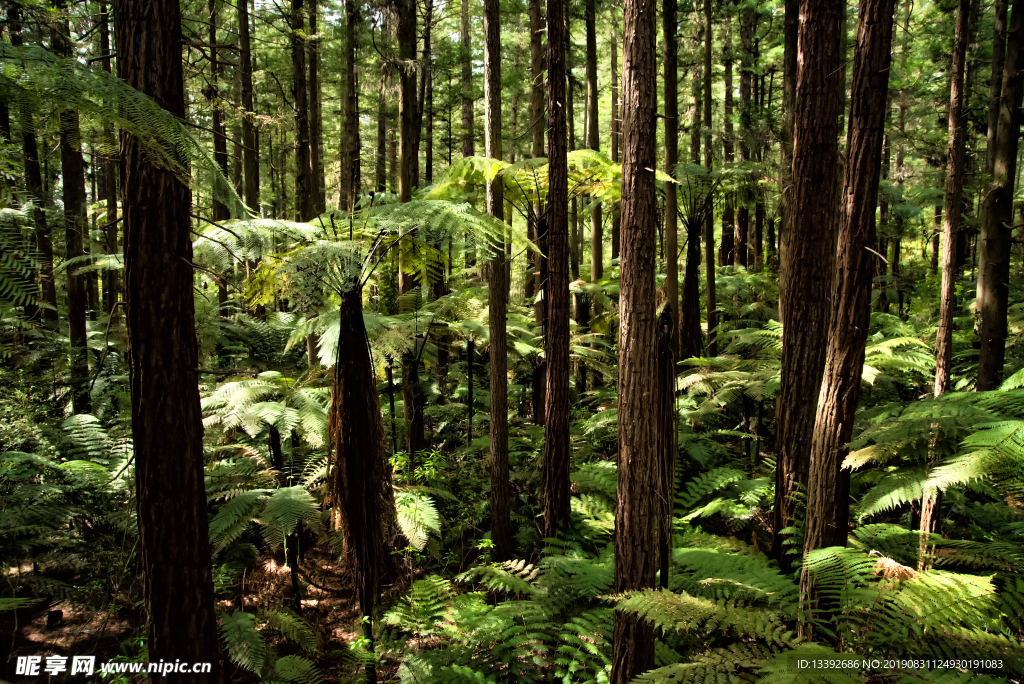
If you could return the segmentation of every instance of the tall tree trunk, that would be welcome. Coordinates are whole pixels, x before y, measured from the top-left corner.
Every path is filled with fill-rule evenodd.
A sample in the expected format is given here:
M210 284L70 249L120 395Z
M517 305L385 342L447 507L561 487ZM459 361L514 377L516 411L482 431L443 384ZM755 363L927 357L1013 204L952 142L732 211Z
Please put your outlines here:
M1009 4L1010 0L993 0L993 44L990 83L990 98L987 119L986 174L991 175L993 171L997 146L997 137L998 121L1002 96L1003 72L1006 58L1007 38L1006 32Z
M960 226L963 200L965 141L967 130L965 79L965 64L971 28L970 13L970 0L959 0L951 64L949 115L949 133L946 160L946 181L943 235L942 275L940 295L940 315L936 341L936 373L934 391L936 397L949 392L952 387L951 371L952 361L952 338L955 325L954 318L957 307L955 289L957 254L957 234ZM925 491L921 506L919 565L924 566L925 541L934 528L941 499L941 492ZM929 454L929 466L934 464L933 454Z
M704 166L710 176L712 168L713 153L711 145L712 107L712 47L713 29L711 0L704 0L704 85L703 97L704 115ZM713 210L709 210L705 218L704 232L708 334L707 347L707 355L717 356L717 334L713 332L717 326L717 306L715 280L715 256Z
M386 73L382 73L378 97L377 118L377 143L375 171L375 191L382 193L388 191L387 174L387 86L388 77Z
M403 400L405 429L406 433L406 450L410 463L410 469L414 469L415 461L418 453L428 447L425 435L425 428L424 411L426 403L426 396L422 387L419 376L420 358L418 345L414 344L412 349L405 352L402 357L402 381L401 385Z
M564 0L549 0L547 16L548 52L548 109L549 153L547 215L547 277L544 285L546 334L545 339L546 368L544 463L544 537L555 537L569 518L570 458L569 417L569 320L570 316L568 234L568 185L566 103L565 93L566 81L566 21Z
M292 89L295 125L295 187L298 221L307 222L314 218L315 208L313 180L311 166L309 112L305 36L305 19L303 9L303 0L291 0L291 49L293 84Z
M751 146L752 142L752 86L754 62L754 44L756 28L756 13L748 5L739 11L740 32L740 80L739 95L740 99L739 126L739 161L744 164L752 161ZM754 202L752 182L753 173L745 169L741 173L741 184L739 190L739 202L736 219L736 238L735 265L746 267L750 265L749 246L750 205Z
M779 243L781 248L783 237L787 233L792 213L793 190L792 183L792 159L796 110L796 95L798 71L798 45L800 0L784 0L784 50L782 75L783 81L783 120L781 129L780 152L780 206ZM780 551L773 546L773 554Z
M217 0L209 0L208 4L209 18L209 35L211 63L211 74L209 84L209 98L211 102L214 151L214 161L223 174L227 177L228 162L227 143L223 113L219 89L219 79L221 72L221 68L217 46L217 27L219 23ZM213 215L213 221L222 222L231 218L229 207L221 201L217 181L211 188Z
M169 673L166 678L169 683L220 682L220 656L214 600L204 478L203 428L197 377L198 355L194 318L190 193L176 172L154 166L140 143L128 134L121 133L121 154L125 268L125 296L138 521L148 628L148 652L153 661L211 662L212 672L206 675ZM178 3L147 0L118 0L114 7L118 77L182 120L186 115L182 58L181 16Z
M543 5L544 0L528 0L531 65L531 92L530 121L532 136L531 156L535 158L544 157L544 137L546 120L544 79L545 63L543 51L542 34L544 30ZM544 254L535 254L531 271L535 274L531 282L527 282L525 292L527 300L532 304L541 286L542 272L544 268ZM534 205L534 211L528 226L529 238L537 242L542 251L545 247L540 244L537 224L542 208L539 203ZM538 303L535 307L535 318L538 325L542 325L542 305Z
M999 108L991 173L992 181L984 198L977 289L977 306L981 319L981 345L977 386L978 391L995 389L1001 380L1005 356L1012 238L1014 185L1021 120L1021 97L1024 90L1024 69L1021 64L1021 44L1024 40L1024 0L1014 0L1010 24L999 98L991 103Z
M504 243L491 245L491 257L488 264L488 279L490 387L491 511L495 560L504 560L510 556L512 548L511 505L508 454L507 357L507 337L506 326L508 287ZM501 121L501 42L499 0L485 0L484 13L485 50L484 57L485 121L485 153L488 158L502 160ZM504 219L503 187L501 177L488 179L486 194L487 208L489 214L499 220Z
M360 151L358 145L358 137L359 124L356 103L356 55L355 44L357 27L362 20L355 0L346 0L345 5L346 19L344 57L345 68L344 91L341 101L342 112L341 165L339 196L339 210L347 212L353 210L360 183Z
M376 387L375 375L371 365L362 311L362 293L354 283L341 297L337 359L333 371L329 420L330 446L332 454L332 499L340 501L344 514L343 528L353 560L356 590L362 616L363 632L371 653L374 649L373 614L379 597L381 581L389 556L386 541L393 520L395 508L387 445ZM371 684L377 684L375 660L370 658L366 667L366 679Z
M102 159L102 184L101 197L106 206L106 222L103 232L105 250L108 255L118 254L118 207L117 203L118 167L113 155L108 151L104 151ZM112 73L108 4L102 0L99 4L99 30L100 52L104 59L100 60L102 70ZM118 271L110 269L103 272L104 310L113 316L119 300L120 286L120 279ZM117 143L112 124L105 124L103 128L104 145L115 148Z
M598 98L596 27L596 0L585 0L586 63L587 95L587 147L596 151L600 149L598 114ZM594 202L591 211L591 234L592 238L591 261L591 281L596 282L603 278L603 233L602 208L600 203ZM595 313L599 312L596 301L594 305Z
M86 213L85 181L80 124L78 110L64 109L59 114L61 165L64 210L66 257L68 261L85 255L85 240L89 234ZM91 411L86 326L88 299L86 276L76 273L84 264L75 264L66 269L70 350L70 381L74 414ZM69 28L66 20L60 20L53 36L59 54L69 58L72 54Z
M308 92L310 143L310 169L312 176L310 187L312 195L311 201L313 210L310 220L326 211L326 192L323 159L323 130L322 121L321 90L319 78L320 45L317 24L317 0L309 0L308 13L309 17L308 64Z
M56 289L53 272L53 254L51 230L46 220L45 209L47 198L43 185L36 137L34 110L30 101L21 103L19 115L22 140L22 159L24 168L26 192L32 203L31 213L39 262L38 279L41 291L39 306L42 322L47 328L56 329L58 325L58 315ZM23 44L21 32L21 7L11 2L7 7L8 28L12 45L19 46Z
M247 206L259 216L260 212L260 196L259 192L260 182L259 155L257 133L254 121L255 111L252 76L252 62L248 0L236 0L239 31L239 63L241 75L242 106L243 110L242 123L244 198Z
M619 109L620 94L619 89L618 46L618 23L614 6L611 11L612 19L610 51L611 56L611 160L616 163L620 163L620 153L621 123ZM620 208L617 203L612 209L612 233L611 256L613 260L619 258L620 242L620 231L621 215Z
M657 454L657 461L661 488L659 493L658 530L659 586L668 590L673 544L673 516L675 496L675 480L677 453L677 434L675 400L676 327L674 323L674 316L668 304L663 310L657 322L657 372L655 397Z
M677 0L663 0L662 11L664 50L664 98L665 172L674 177L678 159L679 118L678 107L678 67ZM670 306L667 310L671 317L672 351L679 350L678 327L675 320L676 312L680 310L679 299L677 200L676 184L665 182L664 218L666 279L665 294Z
M724 68L723 135L722 137L723 165L731 164L735 161L734 150L734 127L733 123L734 105L733 66L734 57L732 44L733 40L732 19L731 14L736 6L732 0L725 11L726 26L723 40L722 57ZM739 265L735 229L735 197L733 192L726 192L722 220L722 234L719 265L726 266L732 264Z
M469 6L469 0L461 0L461 20L460 24L461 54L462 124L462 157L475 156L474 113L472 94L472 51Z
M615 566L614 589L616 593L653 587L655 582L658 506L652 493L660 490L655 415L650 406L655 390L657 354L655 334L655 235L652 228L656 221L655 169L656 57L656 11L654 3L626 0L624 8L623 81L623 145L620 313L617 503L615 526ZM624 684L654 666L654 626L636 615L615 611L613 631L613 660L610 682Z
M399 202L410 202L415 180L417 156L417 77L415 67L417 38L416 33L417 18L416 13L416 3L412 0L396 0L396 10L398 17L397 40L399 47L399 67L400 87L399 110L400 128L399 139L401 167L399 175Z
M420 113L421 122L425 119L425 141L426 145L424 162L425 168L425 183L430 186L433 182L433 116L434 112L433 99L433 67L431 30L434 22L433 15L434 7L433 0L429 0L426 6L423 54L423 88L425 94Z
M821 384L812 440L808 476L808 497L804 547L805 553L818 548L846 545L849 513L849 472L841 469L853 431L854 420L860 393L866 341L870 325L871 293L874 254L870 251L875 241L875 215L881 167L881 154L884 134L895 0L860 0L859 22L851 85L851 104L847 141L847 152L836 272L831 299L833 303L825 368ZM809 578L803 577L802 583L807 593Z
M807 483L808 463L827 344L830 309L829 292L833 270L833 229L836 173L839 102L838 93L841 64L839 31L844 5L826 0L802 0L800 8L799 54L801 67L798 75L796 101L802 103L795 113L792 181L792 216L782 236L780 286L780 317L783 328L783 347L780 388L776 402L777 450L773 555L788 570L791 559L785 548L788 537L781 531L793 525L798 487Z

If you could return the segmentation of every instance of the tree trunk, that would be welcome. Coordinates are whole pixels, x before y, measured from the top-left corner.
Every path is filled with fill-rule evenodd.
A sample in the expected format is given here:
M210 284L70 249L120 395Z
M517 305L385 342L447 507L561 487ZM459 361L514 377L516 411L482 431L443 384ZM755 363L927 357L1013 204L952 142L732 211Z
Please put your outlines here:
M508 454L507 361L507 336L506 327L508 287L504 243L491 245L491 257L488 264L488 278L490 389L491 502L493 555L494 560L504 560L510 557L512 550L511 505ZM485 50L484 57L485 121L485 155L492 159L502 160L501 122L501 42L499 0L485 0L484 13ZM504 219L503 187L501 177L488 179L486 194L487 208L489 214L499 220Z
M194 318L190 193L176 172L154 166L136 138L122 132L121 154L125 268L125 296L138 521L148 626L148 652L153 661L209 662L213 671L205 675L169 673L165 678L169 683L220 682L220 660L204 482L203 428L197 377L198 355ZM118 0L114 8L118 77L182 120L186 115L182 58L181 18L179 4L146 0Z
M343 530L352 553L356 590L362 616L364 638L368 640L370 653L374 650L372 617L379 595L382 575L389 557L386 541L394 516L395 506L386 440L376 387L375 375L371 364L362 311L362 295L354 283L341 297L338 352L333 372L329 424L332 459L332 499L339 501L344 512ZM372 684L377 682L374 660L370 659L366 667L366 679Z
M80 122L77 110L65 109L60 112L60 143L66 250L66 261L85 256L85 240L89 234L86 213L85 181ZM76 273L85 263L70 265L66 270L70 351L70 381L74 414L91 411L86 325L88 298L86 276ZM59 54L69 58L72 54L69 28L66 21L60 21L53 37Z
M406 441L405 445L411 468L415 462L417 454L428 447L425 434L424 412L426 401L426 396L421 385L419 377L420 360L415 343L413 349L406 351L402 357L402 381L401 385L403 400Z
M47 328L56 329L58 325L58 314L56 292L53 270L53 254L51 230L47 223L44 209L47 201L43 185L36 137L34 110L30 100L21 104L19 113L22 142L22 159L24 168L26 193L32 202L31 214L39 263L38 279L41 291L39 306L42 322ZM21 9L19 5L12 3L7 6L8 29L12 45L19 46L23 44L21 32Z
M658 506L652 493L661 489L657 456L657 430L651 405L656 387L657 352L655 334L655 240L656 204L654 180L656 132L656 12L654 3L626 0L624 8L623 83L623 145L620 313L617 503L615 525L615 568L614 589L616 593L653 587L655 582ZM615 611L611 683L624 684L654 666L654 626L632 614Z
M722 59L724 67L724 85L723 122L724 130L722 138L723 156L723 165L733 163L735 159L734 152L734 128L733 124L734 102L733 62L734 58L732 44L733 40L732 31L731 14L734 10L734 2L730 2L725 14L726 24L722 50ZM739 265L735 223L735 195L731 192L726 192L722 221L722 235L719 266Z
M990 81L990 98L987 119L986 174L991 175L993 171L997 146L997 133L1003 82L1003 72L1006 58L1007 38L1006 32L1009 4L1009 0L993 0L993 48Z
M323 161L323 135L321 97L319 77L319 64L320 58L319 43L320 39L317 35L317 0L309 0L308 14L309 18L309 27L308 55L309 75L308 90L310 142L310 167L312 178L310 185L312 196L313 211L310 220L326 212L326 192Z
M217 43L217 32L216 28L219 23L218 15L217 0L209 0L208 6L209 14L209 35L211 63L211 74L209 84L209 98L211 102L214 151L214 161L226 178L228 165L227 142L219 89L219 79L221 72ZM229 207L221 201L218 192L218 183L214 182L211 188L213 220L219 223L231 218Z
M621 123L619 111L619 102L620 98L619 83L617 17L616 19L614 6L612 12L611 42L610 47L611 59L611 160L616 163L620 163L620 156L619 152L621 133ZM612 233L611 256L613 260L619 258L620 242L620 231L621 215L620 208L617 203L612 209Z
M260 212L260 202L259 189L260 183L257 133L254 121L255 112L253 96L252 63L248 0L237 0L236 4L238 16L241 82L243 115L242 126L244 196L247 206L259 216Z
M400 151L401 169L399 175L399 202L410 202L415 180L417 161L417 77L415 67L417 38L416 33L417 18L416 13L416 3L412 0L397 0L396 7L398 18L397 40L399 47L399 60L400 94L399 107L400 129Z
M841 469L853 431L854 420L860 393L866 341L870 325L871 285L875 255L869 250L875 242L875 218L887 106L887 89L889 73L895 0L860 0L859 23L851 86L851 104L847 141L847 152L836 273L831 299L833 303L825 368L821 384L809 462L807 511L805 527L804 553L827 546L846 546L849 512L849 472ZM801 582L809 590L806 576Z
M117 165L113 155L104 152L102 160L102 188L100 195L106 206L106 222L103 232L105 250L108 255L118 254L118 238L117 219L118 215L117 194ZM101 60L101 68L108 73L112 72L109 26L109 15L107 3L102 0L99 4L99 27L100 53L105 58ZM114 315L119 300L120 282L119 271L108 269L103 274L104 310L109 315ZM112 124L105 124L103 128L104 143L114 148L117 143Z
M543 51L542 34L544 30L543 5L544 0L528 0L531 65L531 89L530 122L532 137L531 157L535 158L544 157L544 136L546 123L544 78L545 62ZM526 298L531 305L537 293L541 288L541 273L544 269L544 259L542 254L534 254L533 259L533 281L526 284ZM537 224L542 208L539 203L534 205L533 215L530 219L528 229L530 239L536 241L541 248ZM535 318L537 325L542 325L541 304L536 304L535 309Z
M781 129L780 152L780 206L779 243L781 248L783 236L786 234L792 213L793 190L792 183L792 160L796 107L796 95L798 71L798 45L800 0L784 0L784 49L782 77L783 81L783 120ZM779 551L773 547L773 553Z
M665 172L674 178L678 159L679 117L678 110L678 67L677 0L663 0L662 11L664 50L664 76ZM675 320L676 312L680 310L679 299L677 202L678 198L676 184L665 182L664 218L666 279L665 293L669 306L667 310L671 316L672 348L674 352L679 349L678 327Z
M388 191L387 174L387 83L388 78L386 73L382 73L378 97L377 118L377 143L375 171L375 191L382 193Z
M430 186L433 182L433 68L431 30L434 22L433 15L434 7L433 0L429 0L426 5L425 18L422 75L425 94L421 105L420 112L421 128L425 117L425 127L426 131L425 140L426 144L424 164L425 168L425 184Z
M704 0L704 90L703 94L704 118L704 166L710 176L712 168L713 152L711 147L712 105L712 46L713 30L711 0ZM713 332L717 326L717 306L715 280L715 255L713 209L709 209L705 218L704 233L706 281L707 315L707 329L708 333L707 352L709 356L717 356L717 334Z
M984 201L977 289L977 308L980 314L981 345L977 386L979 391L996 389L1002 377L1006 344L1013 217L1013 199L1021 116L1021 98L1024 87L1024 69L1021 64L1021 44L1024 40L1024 0L1014 0L1010 24L999 98L994 98L990 106L998 105L997 127L991 172L992 180Z
M673 516L675 496L675 479L677 455L677 433L675 403L676 328L670 306L665 306L657 322L657 371L655 398L656 414L657 461L661 488L658 498L660 509L658 513L658 530L659 586L668 590L673 544Z
M349 213L353 208L360 184L359 120L356 104L356 65L355 46L357 27L362 20L355 0L346 0L345 5L346 18L344 54L345 68L344 94L341 102L343 117L341 143L341 181L339 191L339 210Z
M957 238L963 205L964 165L966 126L964 75L966 56L970 34L970 0L958 0L956 28L951 59L952 64L949 109L949 133L946 160L945 212L943 231L942 277L940 295L940 316L936 342L936 373L934 391L936 398L951 390L952 341L956 305L955 283L957 255L956 250ZM926 491L923 496L920 526L921 534L919 564L923 569L925 541L934 528L940 492ZM934 459L929 453L929 467Z
M587 148L597 151L600 147L599 138L598 107L597 55L596 36L596 0L586 0L585 9L586 59L587 99L586 119ZM603 278L603 228L601 203L593 203L591 211L591 234L592 238L591 261L592 283ZM595 314L599 311L595 302Z
M797 489L807 482L807 467L826 352L830 310L829 293L833 270L833 230L836 174L839 103L838 94L841 64L839 31L844 6L827 0L802 0L800 8L799 54L801 67L798 76L796 101L802 103L795 113L792 181L792 216L782 236L780 286L780 318L783 328L781 383L776 403L777 461L772 553L783 568L789 568L791 558L786 553L787 534L781 532L794 523Z
M546 332L545 339L546 367L544 463L544 537L555 537L568 520L570 479L569 396L569 335L570 301L568 287L569 280L567 135L565 102L566 72L565 50L566 42L566 22L564 0L549 0L547 16L548 26L548 108L549 154L547 216L547 269L544 287Z
M469 7L469 0L461 0L461 20L460 27L461 49L461 78L462 100L462 153L463 157L475 156L474 113L472 94L472 52Z
M296 167L295 178L296 208L299 222L307 222L313 219L315 212L314 189L311 165L309 113L305 39L303 35L305 28L305 21L303 9L303 0L292 0L291 12L291 48L293 83L292 89L295 125L295 161Z
M749 7L744 7L740 12L739 20L740 28L740 81L739 94L740 100L739 125L739 162L746 164L752 161L751 147L752 139L752 85L754 62L754 43L756 32L756 13ZM744 168L740 177L739 202L736 219L736 238L735 265L746 267L750 265L749 244L750 205L754 202L752 182L753 173Z

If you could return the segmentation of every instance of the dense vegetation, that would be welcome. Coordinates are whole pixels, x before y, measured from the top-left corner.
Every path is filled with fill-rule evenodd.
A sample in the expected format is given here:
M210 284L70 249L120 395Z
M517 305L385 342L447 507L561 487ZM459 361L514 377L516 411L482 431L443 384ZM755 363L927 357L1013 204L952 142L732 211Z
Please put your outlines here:
M996 682L1024 680L1024 293L1020 133L1024 70L1024 0L767 0L623 0L291 0L291 4L183 0L3 1L0 74L0 680L35 681L15 669L25 656L96 654L98 662L211 662L212 673L154 676L168 682L830 682ZM68 681L129 681L129 674L97 674Z

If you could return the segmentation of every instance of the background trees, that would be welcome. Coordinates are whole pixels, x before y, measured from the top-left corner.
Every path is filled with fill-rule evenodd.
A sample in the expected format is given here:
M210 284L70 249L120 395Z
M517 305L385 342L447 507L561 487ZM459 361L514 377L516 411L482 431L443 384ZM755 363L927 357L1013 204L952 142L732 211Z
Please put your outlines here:
M885 653L932 659L968 651L1007 663L997 676L1020 677L1020 471L1022 358L1020 352L1020 3L668 2L417 0L229 4L192 0L179 4L5 4L0 48L0 554L9 582L0 592L0 629L14 635L9 668L41 644L58 653L69 634L103 657L208 659L232 681L633 681L786 678L793 658ZM138 21L171 27L152 41Z

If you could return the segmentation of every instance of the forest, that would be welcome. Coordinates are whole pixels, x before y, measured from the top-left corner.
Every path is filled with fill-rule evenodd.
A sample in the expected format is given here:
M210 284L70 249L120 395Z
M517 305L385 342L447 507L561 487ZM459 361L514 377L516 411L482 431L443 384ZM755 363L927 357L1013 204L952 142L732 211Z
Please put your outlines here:
M1024 0L7 0L0 6L0 682L517 684L524 683L992 684L1024 681L1024 346L1024 192L1021 187Z

